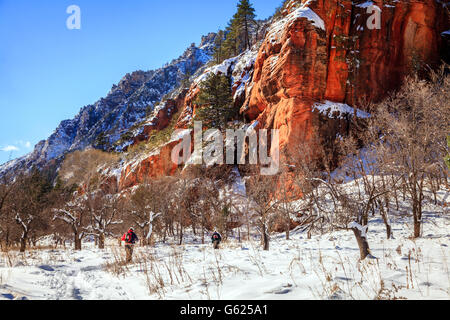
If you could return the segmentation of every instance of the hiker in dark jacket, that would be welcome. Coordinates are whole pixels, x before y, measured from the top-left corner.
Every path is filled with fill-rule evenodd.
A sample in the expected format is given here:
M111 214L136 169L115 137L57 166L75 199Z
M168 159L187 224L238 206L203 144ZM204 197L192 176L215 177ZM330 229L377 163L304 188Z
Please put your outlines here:
M221 234L216 231L212 234L212 235L211 239L213 244L214 249L219 249L219 246L222 240Z
M123 241L125 242L126 260L127 263L131 263L132 261L133 250L134 246L139 239L135 233L133 228L131 227L127 233L123 235L122 240Z

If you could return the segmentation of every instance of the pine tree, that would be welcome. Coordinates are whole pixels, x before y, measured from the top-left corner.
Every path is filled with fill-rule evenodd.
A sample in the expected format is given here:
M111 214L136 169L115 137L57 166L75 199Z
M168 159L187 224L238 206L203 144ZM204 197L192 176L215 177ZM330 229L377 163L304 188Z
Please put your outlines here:
M236 15L230 20L226 29L226 38L223 44L223 50L227 59L231 57L236 56L239 54L239 43L238 39L239 35L239 28L238 21Z
M214 58L217 64L219 64L223 62L224 58L224 48L223 44L225 40L225 33L223 30L219 30L216 37L214 42L215 46L214 54Z
M233 105L231 82L230 78L220 74L216 74L212 73L200 86L200 92L195 102L200 108L197 110L195 120L204 122L206 127L222 127L237 114L237 112Z
M225 40L218 50L224 55L220 62L228 58L238 55L251 47L251 30L254 29L257 24L255 20L255 10L252 5L248 0L241 0L237 6L237 11L229 22L225 32Z
M255 10L249 0L240 0L240 3L238 4L237 21L240 30L243 35L244 47L246 49L250 49L251 45L250 38L250 29L255 23Z

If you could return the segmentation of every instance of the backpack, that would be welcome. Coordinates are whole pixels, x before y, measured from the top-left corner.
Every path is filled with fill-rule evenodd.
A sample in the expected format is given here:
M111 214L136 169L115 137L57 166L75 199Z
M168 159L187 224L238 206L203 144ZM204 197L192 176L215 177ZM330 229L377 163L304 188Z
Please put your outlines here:
M131 243L131 242L133 238L132 234L131 232L127 232L126 237L125 239L126 243Z

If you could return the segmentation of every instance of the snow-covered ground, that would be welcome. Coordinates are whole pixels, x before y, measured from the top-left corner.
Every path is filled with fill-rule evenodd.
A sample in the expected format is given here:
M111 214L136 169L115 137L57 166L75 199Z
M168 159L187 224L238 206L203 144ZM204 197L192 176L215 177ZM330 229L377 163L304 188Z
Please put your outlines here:
M293 232L288 242L282 234L272 237L270 252L262 251L258 239L241 243L232 239L217 252L210 245L200 245L200 238L189 237L182 247L168 244L158 244L152 248L137 248L135 255L135 263L127 266L116 262L124 257L123 247L119 247L117 242L110 241L106 250L97 250L92 243L85 244L85 249L79 252L61 249L33 250L22 255L16 252L2 253L0 263L0 299L120 299L234 299L264 300L291 299L449 299L450 289L449 256L450 236L449 219L445 212L434 212L426 210L423 238L415 240L409 238L412 232L411 219L407 217L396 217L393 224L395 239L387 241L382 220L375 217L371 222L368 237L373 255L377 258L358 263L359 251L352 232L341 231L321 236L314 236L309 241L306 235L297 230Z

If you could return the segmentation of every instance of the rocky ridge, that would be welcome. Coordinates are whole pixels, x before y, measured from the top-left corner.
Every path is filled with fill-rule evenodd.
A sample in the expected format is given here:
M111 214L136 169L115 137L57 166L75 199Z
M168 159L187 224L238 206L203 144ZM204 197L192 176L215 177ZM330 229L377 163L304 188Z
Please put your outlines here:
M215 32L203 37L198 47L193 44L179 57L158 70L146 71L138 71L125 75L118 84L114 85L106 97L101 99L92 105L84 106L73 119L63 121L49 138L38 143L30 154L0 166L0 176L9 173L15 173L23 169L28 170L33 167L43 168L60 163L66 154L78 150L83 150L89 147L106 150L122 151L120 141L124 137L133 136L133 128L146 119L148 115L153 113L156 105L162 98L178 88L184 79L194 74L211 59L214 48Z

